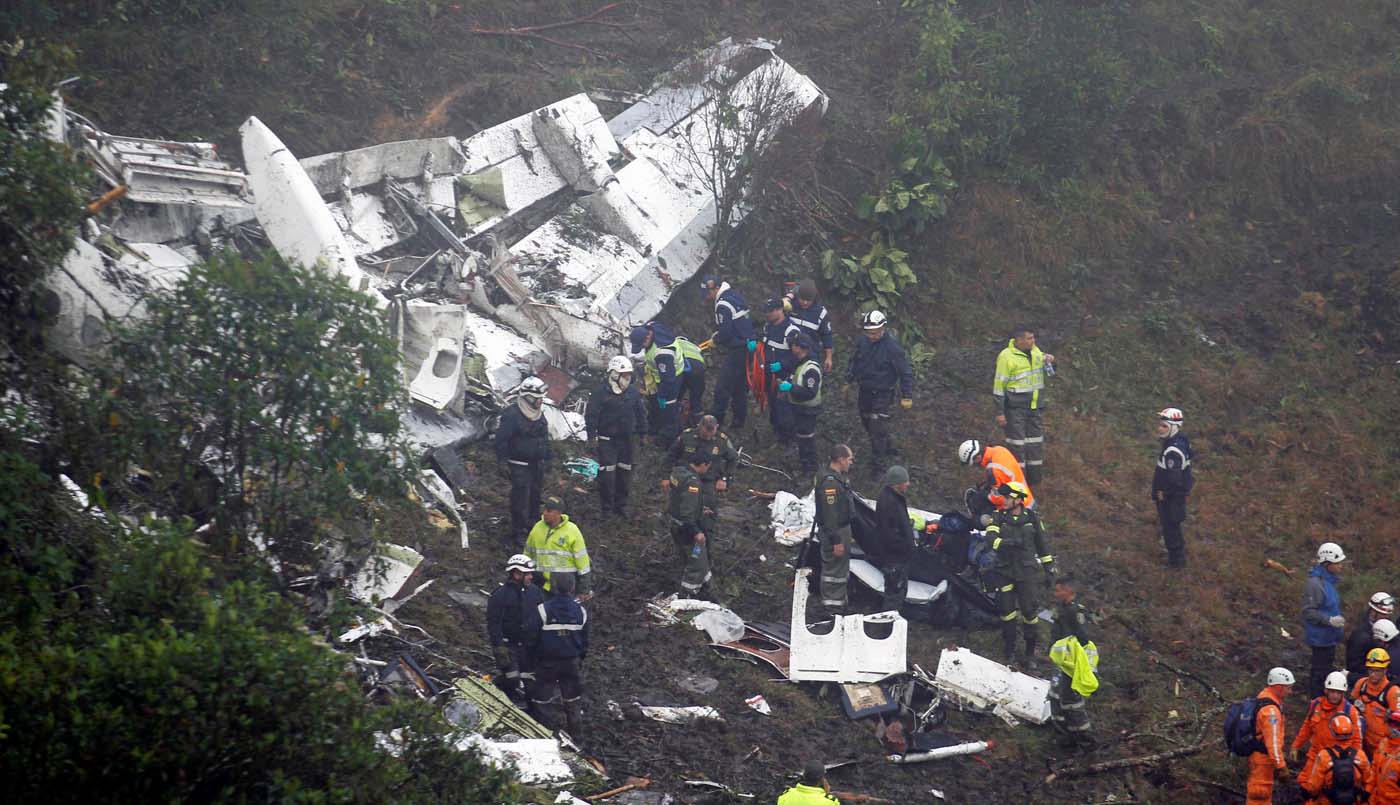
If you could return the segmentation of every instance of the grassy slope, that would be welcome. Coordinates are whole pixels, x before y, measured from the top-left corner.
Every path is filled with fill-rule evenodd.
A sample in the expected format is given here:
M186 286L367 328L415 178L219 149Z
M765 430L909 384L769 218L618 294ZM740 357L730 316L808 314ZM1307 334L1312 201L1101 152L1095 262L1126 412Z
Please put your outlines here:
M1026 187L966 176L950 217L910 250L923 281L911 306L937 350L905 450L920 488L949 504L964 480L950 453L964 435L995 437L985 386L1011 307L1041 324L1044 342L1064 363L1052 391L1050 477L1041 493L1067 565L1093 578L1086 599L1105 613L1105 690L1092 704L1106 734L1151 733L1181 739L1194 731L1168 717L1212 706L1200 687L1153 666L1139 649L1146 647L1212 681L1231 697L1249 692L1269 665L1305 665L1296 612L1300 582L1260 567L1266 556L1302 571L1317 541L1338 537L1356 560L1343 592L1353 610L1373 588L1394 588L1397 429L1393 421L1396 257L1396 19L1383 3L1357 3L1323 14L1303 3L1138 3L1130 6L1149 72L1133 73L1133 100L1082 144L1089 163L1069 181ZM671 3L623 9L636 31L581 29L564 36L618 55L604 62L569 50L473 37L468 28L549 21L593 8L586 3L336 4L250 4L263 21L194 4L127 4L167 11L129 24L114 19L70 34L87 76L78 97L110 130L230 142L242 116L258 113L301 154L402 136L464 134L584 86L641 87L650 73L717 35L756 33L785 38L785 52L834 97L819 180L849 195L865 190L880 162L901 57L911 55L914 21L892 9L863 10L836 3ZM592 526L596 552L611 557L612 601L599 603L614 652L596 659L595 679L621 679L662 651L721 679L732 694L764 691L787 719L745 720L721 733L638 728L607 753L620 768L672 780L693 769L762 791L816 745L828 755L871 745L824 705L708 657L692 635L673 631L635 640L636 597L661 589L665 551L645 538L649 521L612 533ZM1161 571L1147 489L1151 456L1150 413L1168 402L1185 408L1201 460L1189 531L1195 567L1184 579ZM1009 739L991 758L996 778L966 759L915 772L871 767L848 778L851 788L911 795L924 783L1006 797L1035 785L1043 766L1044 736L955 717L955 727ZM783 573L753 562L764 547L751 524L741 524L743 547L727 587L745 616L782 617ZM1127 778L1140 797L1163 801L1209 797L1189 775L1237 785L1238 770L1211 752L1185 763L1182 771ZM433 543L443 573L484 584L508 549L488 537L495 506L488 493L477 508L478 546L466 563ZM748 239L795 270L815 262L814 245L775 226ZM411 605L434 634L471 644L476 630L453 619L440 592ZM988 3L965 3L967 13L1014 35L1032 36L1019 12ZM835 396L825 431L861 443L846 400ZM1084 800L1122 787L1106 779L1032 795ZM1103 757L1164 748L1163 738L1140 737L1100 750ZM932 657L932 643L965 637L920 634L917 657ZM736 761L756 742L767 750L748 765ZM87 6L71 3L65 12L81 23ZM698 313L676 310L699 331ZM754 271L749 287L773 280ZM581 520L592 502L578 495Z

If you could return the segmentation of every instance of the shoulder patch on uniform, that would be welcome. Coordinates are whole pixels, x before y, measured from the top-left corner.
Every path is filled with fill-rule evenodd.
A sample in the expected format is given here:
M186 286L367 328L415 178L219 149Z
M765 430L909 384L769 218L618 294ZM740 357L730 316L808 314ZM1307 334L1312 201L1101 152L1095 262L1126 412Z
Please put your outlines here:
M692 485L688 487L688 492L700 492L700 486Z
M827 504L832 505L836 503L836 494L826 494L826 500Z

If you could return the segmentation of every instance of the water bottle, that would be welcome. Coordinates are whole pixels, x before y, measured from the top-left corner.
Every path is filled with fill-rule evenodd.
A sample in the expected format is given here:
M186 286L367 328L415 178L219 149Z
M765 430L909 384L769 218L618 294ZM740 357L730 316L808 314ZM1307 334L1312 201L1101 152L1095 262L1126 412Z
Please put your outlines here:
M691 552L692 556L696 558L700 557L702 550L701 544L697 543L694 544Z
M1054 377L1056 373L1055 367L1055 363L1045 363L1045 373L1047 377Z

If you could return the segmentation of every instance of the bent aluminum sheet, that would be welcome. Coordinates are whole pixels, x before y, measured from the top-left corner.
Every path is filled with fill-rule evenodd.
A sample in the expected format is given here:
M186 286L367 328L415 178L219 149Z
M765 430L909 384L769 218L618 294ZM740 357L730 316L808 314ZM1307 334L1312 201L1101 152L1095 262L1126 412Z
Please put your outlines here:
M551 738L523 739L512 741L494 741L475 734L469 735L457 742L456 748L460 750L477 749L490 764L502 769L514 766L520 781L529 785L568 782L574 780L574 773L564 758L558 742Z
M831 631L825 634L815 634L806 622L809 568L797 570L794 586L791 627L790 679L801 681L874 682L893 674L904 674L907 669L907 622L897 612L887 612L870 615L835 616ZM890 633L882 638L871 635L887 629Z
M949 582L945 579L937 585L932 585L925 582L910 579L907 584L905 599L908 604L924 605L940 599L947 591ZM863 584L876 592L884 594L884 576L882 571L866 560L852 558L850 562L850 573Z
M1050 718L1049 682L1012 670L1006 666L978 655L966 648L942 650L934 682L938 688L978 709L993 711L1003 711L1017 718L1041 724Z

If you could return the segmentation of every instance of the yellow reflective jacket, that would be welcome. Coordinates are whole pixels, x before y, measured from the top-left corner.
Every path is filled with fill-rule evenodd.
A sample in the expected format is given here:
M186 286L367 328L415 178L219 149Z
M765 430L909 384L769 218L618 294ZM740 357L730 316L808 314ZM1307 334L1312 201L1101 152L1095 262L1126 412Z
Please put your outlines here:
M578 527L570 521L568 515L561 515L560 525L551 528L542 518L533 526L527 538L524 552L536 562L546 590L550 589L549 579L552 572L576 573L577 577L577 592L582 595L591 591L591 565L585 541Z
M836 797L828 793L820 786L811 786L799 783L790 788L779 797L776 805L826 805L839 801Z
M1040 407L1040 397L1045 385L1045 369L1044 354L1038 346L1033 346L1029 354L1017 348L1012 338L998 356L996 366L993 391L999 410L1009 407L1036 409Z
M1050 648L1049 656L1055 666L1071 678L1071 688L1086 699L1100 687L1096 675L1100 655L1093 640L1082 646L1076 636L1070 635L1055 642Z

